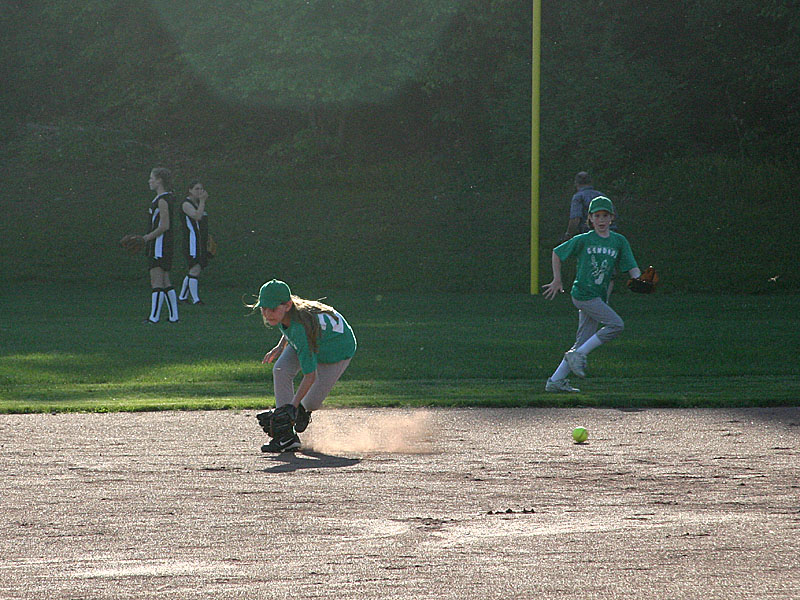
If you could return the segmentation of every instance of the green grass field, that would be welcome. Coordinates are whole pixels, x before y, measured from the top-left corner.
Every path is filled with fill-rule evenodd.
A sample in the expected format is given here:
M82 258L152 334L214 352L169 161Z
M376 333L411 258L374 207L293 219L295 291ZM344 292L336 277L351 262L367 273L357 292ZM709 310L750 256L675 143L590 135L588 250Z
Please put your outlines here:
M355 360L328 400L329 406L524 406L695 407L795 405L800 397L800 378L797 300L796 295L701 295L661 293L643 298L621 290L611 302L627 322L623 337L591 354L587 380L579 382L580 395L546 394L542 386L573 338L577 315L566 294L551 303L538 296L519 294L383 294L333 291L326 298L351 321L360 344ZM141 325L149 306L149 287L142 281L105 287L76 284L27 284L3 290L0 300L0 412L87 411L119 411L177 409L254 408L272 405L270 368L260 365L261 356L279 339L276 331L263 328L259 315L249 315L241 299L256 290L226 288L205 290L206 307L182 307L180 324ZM302 295L315 297L316 290L295 290Z

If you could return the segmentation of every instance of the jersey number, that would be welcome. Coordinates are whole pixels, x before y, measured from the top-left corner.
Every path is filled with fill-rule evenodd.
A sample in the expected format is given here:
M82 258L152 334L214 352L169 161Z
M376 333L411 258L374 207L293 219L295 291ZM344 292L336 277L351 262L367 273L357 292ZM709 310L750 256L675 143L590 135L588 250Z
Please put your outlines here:
M321 328L324 330L328 329L328 325L330 325L333 331L337 333L344 333L344 319L337 313L332 314L326 313L320 313L318 316Z

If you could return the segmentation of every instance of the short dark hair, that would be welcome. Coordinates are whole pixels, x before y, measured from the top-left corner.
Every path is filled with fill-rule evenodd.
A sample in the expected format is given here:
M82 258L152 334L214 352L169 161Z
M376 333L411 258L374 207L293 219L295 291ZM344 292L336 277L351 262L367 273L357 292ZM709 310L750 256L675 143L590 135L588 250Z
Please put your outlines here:
M587 185L592 183L591 177L588 172L582 171L576 174L575 179L575 185Z

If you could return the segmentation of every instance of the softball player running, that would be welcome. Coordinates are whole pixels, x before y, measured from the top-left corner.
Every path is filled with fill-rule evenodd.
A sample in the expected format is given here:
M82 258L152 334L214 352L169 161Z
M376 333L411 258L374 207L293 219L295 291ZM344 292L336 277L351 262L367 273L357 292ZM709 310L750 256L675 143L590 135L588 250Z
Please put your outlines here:
M575 344L566 352L562 361L546 383L545 390L549 392L578 392L579 390L571 385L567 377L571 371L580 377L584 377L588 354L601 345L617 337L624 329L623 319L607 304L610 293L609 287L616 268L628 272L631 278L638 278L641 273L626 237L610 230L615 214L613 203L607 197L599 196L591 201L588 212L593 231L578 235L556 247L552 255L553 281L543 287L545 298L551 300L564 291L561 278L562 261L574 256L577 262L577 274L571 290L572 301L579 312L579 321Z
M149 232L142 237L145 243L145 252L148 259L151 284L151 313L144 323L153 324L159 322L162 305L166 301L169 313L169 322L175 323L179 321L177 295L170 281L173 253L173 227L171 218L174 202L174 194L170 191L171 181L171 172L164 168L154 168L149 175L149 188L157 194L151 202L149 208Z
M188 194L181 205L181 221L184 234L184 254L187 262L188 272L183 281L180 294L177 299L181 302L188 302L191 294L191 303L195 305L203 304L199 297L199 278L201 271L207 267L209 256L207 252L208 238L208 216L205 208L208 195L201 182L196 180L190 183L188 187Z
M262 364L274 363L273 374L276 410L258 415L259 423L274 438L260 449L264 452L287 452L301 447L298 433L304 432L311 420L311 413L320 408L334 385L348 367L357 347L356 339L350 326L342 315L333 308L320 302L303 299L292 294L286 282L273 279L261 287L258 300L251 308L260 310L265 326L279 328L282 334L281 341L263 357ZM288 415L288 425L273 427L279 414ZM294 378L301 370L303 377L295 391Z

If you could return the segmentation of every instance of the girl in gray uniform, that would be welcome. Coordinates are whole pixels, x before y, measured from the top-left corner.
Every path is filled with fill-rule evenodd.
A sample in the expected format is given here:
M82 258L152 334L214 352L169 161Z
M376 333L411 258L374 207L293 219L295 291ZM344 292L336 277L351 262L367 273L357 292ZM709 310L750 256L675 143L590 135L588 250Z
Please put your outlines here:
M263 357L262 364L275 362L273 376L276 409L289 404L297 410L294 431L282 439L274 438L260 449L264 452L282 452L294 450L300 447L300 440L296 433L305 431L311 419L311 412L320 408L333 387L348 367L357 347L356 339L350 326L343 316L332 307L317 301L306 300L292 294L289 287L285 282L273 279L261 286L258 302L251 307L260 309L265 326L278 327L282 334L281 341ZM295 391L294 379L302 371L302 380Z
M632 279L641 275L627 238L610 230L615 214L613 203L607 197L599 196L591 201L588 211L592 231L576 236L556 247L552 255L553 281L543 287L545 298L551 300L564 291L561 276L562 261L574 256L577 262L577 274L571 290L572 301L579 312L579 322L575 344L567 352L556 370L546 383L545 390L549 392L578 392L566 378L571 371L580 377L584 377L588 354L601 345L617 337L624 329L623 319L607 304L610 293L610 286L615 269L628 272Z

